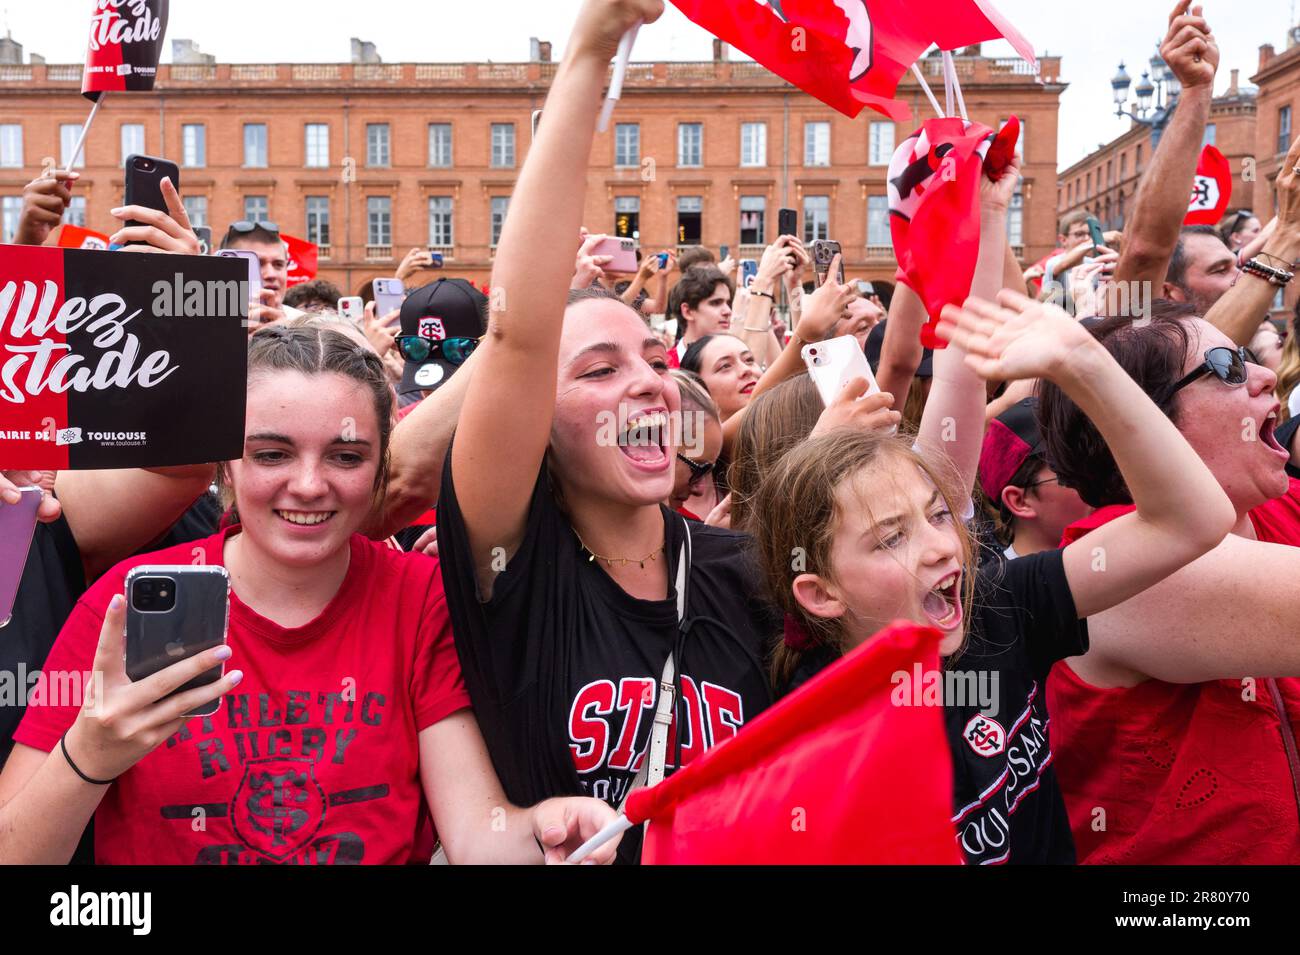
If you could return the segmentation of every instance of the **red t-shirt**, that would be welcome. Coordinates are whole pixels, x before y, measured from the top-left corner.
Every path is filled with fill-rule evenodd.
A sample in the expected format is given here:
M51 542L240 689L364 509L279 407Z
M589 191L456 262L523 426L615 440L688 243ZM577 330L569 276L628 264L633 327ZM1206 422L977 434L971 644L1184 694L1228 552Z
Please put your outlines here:
M1058 778L1065 797L1080 863L1098 864L1282 864L1300 861L1300 807L1285 735L1285 726L1300 735L1300 679L1257 680L1254 701L1244 701L1241 680L1222 680L1196 684L1172 684L1150 679L1130 688L1098 688L1086 683L1063 660L1048 677L1048 697ZM1249 512L1259 540L1300 547L1300 481L1292 480L1288 494ZM1134 508L1111 506L1066 529L1066 539L1074 539ZM1242 607L1242 626L1249 626L1249 607ZM1283 701L1280 711L1274 693Z
M337 594L316 620L289 630L258 614L231 593L228 641L234 653L226 668L243 670L245 676L212 716L191 718L180 731L115 781L95 814L95 855L100 864L287 863L315 864L427 862L432 849L419 775L417 732L470 705L453 642L437 560L399 552L355 534L347 574ZM87 671L91 668L107 603L123 590L126 571L140 564L191 564L199 546L208 565L223 564L223 540L240 530L237 525L209 538L126 560L107 573L82 597L60 633L45 665L47 671ZM51 752L77 716L77 707L29 707L14 741Z

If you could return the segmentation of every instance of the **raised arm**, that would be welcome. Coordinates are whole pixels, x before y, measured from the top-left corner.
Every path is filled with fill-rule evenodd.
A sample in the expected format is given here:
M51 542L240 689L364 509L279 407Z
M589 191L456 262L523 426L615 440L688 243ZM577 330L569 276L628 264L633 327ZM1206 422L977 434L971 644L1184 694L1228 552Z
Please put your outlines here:
M928 319L924 304L914 291L901 282L896 285L890 305L876 378L881 390L894 395L894 410L902 412L912 381L923 357L924 350L920 340L920 331Z
M1217 546L1237 521L1234 508L1215 478L1170 420L1087 331L1061 309L1003 291L997 304L972 300L964 309L945 309L945 328L968 349L970 365L988 378L1043 377L1060 387L1094 423L1112 452L1138 509L1105 525L1064 549L1064 568L1080 619L1111 608L1148 588Z
M1221 54L1199 5L1188 12L1191 0L1179 0L1171 15L1169 30L1159 52L1182 85L1178 106L1139 185L1132 215L1126 227L1124 249L1114 277L1115 282L1145 282L1158 289L1163 281L1187 211L1188 201L1210 111L1214 79Z
M1294 273L1296 269L1295 263L1300 257L1300 171L1300 137L1292 145L1277 178L1278 214L1273 232L1259 253L1253 257L1266 266ZM1242 272L1234 286L1220 298L1203 318L1220 329L1240 346L1249 344L1269 310L1277 289L1270 281L1251 272Z
M973 491L983 439L987 392L985 381L965 361L965 350L959 341L934 353L934 377L918 431L918 445L929 453L946 455L958 469L964 492L968 497ZM977 263L971 289L971 296L990 300L1001 290L1007 241L1006 223L1009 204L1019 178L1020 169L1013 161L996 183L982 176L980 201L981 237Z
M546 115L521 171L497 251L487 335L481 349L480 369L468 383L452 453L452 475L481 582L491 579L491 554L498 546L512 556L521 541L531 492L546 452L554 413L559 342L581 220L589 158L607 67L623 33L637 21L653 22L663 12L662 0L586 0L545 103Z

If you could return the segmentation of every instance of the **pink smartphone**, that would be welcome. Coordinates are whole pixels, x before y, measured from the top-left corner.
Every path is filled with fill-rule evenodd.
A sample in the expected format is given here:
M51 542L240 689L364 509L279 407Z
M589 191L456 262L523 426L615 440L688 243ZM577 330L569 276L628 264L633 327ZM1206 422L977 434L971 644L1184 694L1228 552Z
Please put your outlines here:
M401 309L405 296L404 284L400 279L389 278L387 279L374 279L372 285L376 306L375 315L381 319L394 310Z
M256 301L260 295L262 289L261 274L261 264L257 253L250 250L234 249L224 249L217 252L217 256L229 258L242 258L247 262L249 273L249 295L250 301Z
M611 256L612 260L603 269L608 272L627 273L632 274L637 272L639 267L635 252L636 248L635 240L628 238L607 238L595 246L592 250L592 255Z
M42 492L39 487L20 487L21 499L17 504L0 503L0 629L9 623L37 522L37 511L42 499Z

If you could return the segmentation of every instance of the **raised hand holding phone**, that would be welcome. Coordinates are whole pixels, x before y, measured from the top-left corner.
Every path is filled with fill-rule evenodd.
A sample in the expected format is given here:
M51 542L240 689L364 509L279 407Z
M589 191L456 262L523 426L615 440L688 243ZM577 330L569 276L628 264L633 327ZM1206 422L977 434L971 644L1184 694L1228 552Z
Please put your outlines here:
M176 693L182 687L212 668L222 666L233 654L226 644L208 649L166 667L135 683L128 678L125 667L126 597L116 594L107 607L92 668L98 679L90 680L81 711L63 739L70 759L85 776L107 783L125 772L182 728L189 712L207 706L237 686L243 678L242 670L229 670L213 683Z

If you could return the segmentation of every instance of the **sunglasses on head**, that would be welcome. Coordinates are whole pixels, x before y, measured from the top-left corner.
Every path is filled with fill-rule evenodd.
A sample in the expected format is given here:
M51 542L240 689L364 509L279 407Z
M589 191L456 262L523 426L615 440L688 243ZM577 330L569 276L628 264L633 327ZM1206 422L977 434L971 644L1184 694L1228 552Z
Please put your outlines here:
M678 460L687 465L691 473L688 484L693 485L698 483L714 469L714 462L699 463L678 452L676 456Z
M451 364L456 365L463 364L473 352L481 340L472 338L452 338L437 340L416 336L397 336L396 343L399 351L405 359L414 362L423 362L431 358L441 357Z
M264 231L278 235L280 231L278 225L274 222L263 220L252 221L248 220L240 220L231 224L229 228L229 233L238 234L247 234L259 230Z
M1165 400L1169 400L1179 391L1208 374L1212 374L1221 382L1230 386L1237 386L1246 383L1248 375L1246 364L1253 361L1248 349L1219 346L1209 349L1205 354L1205 360L1181 379L1168 391Z

